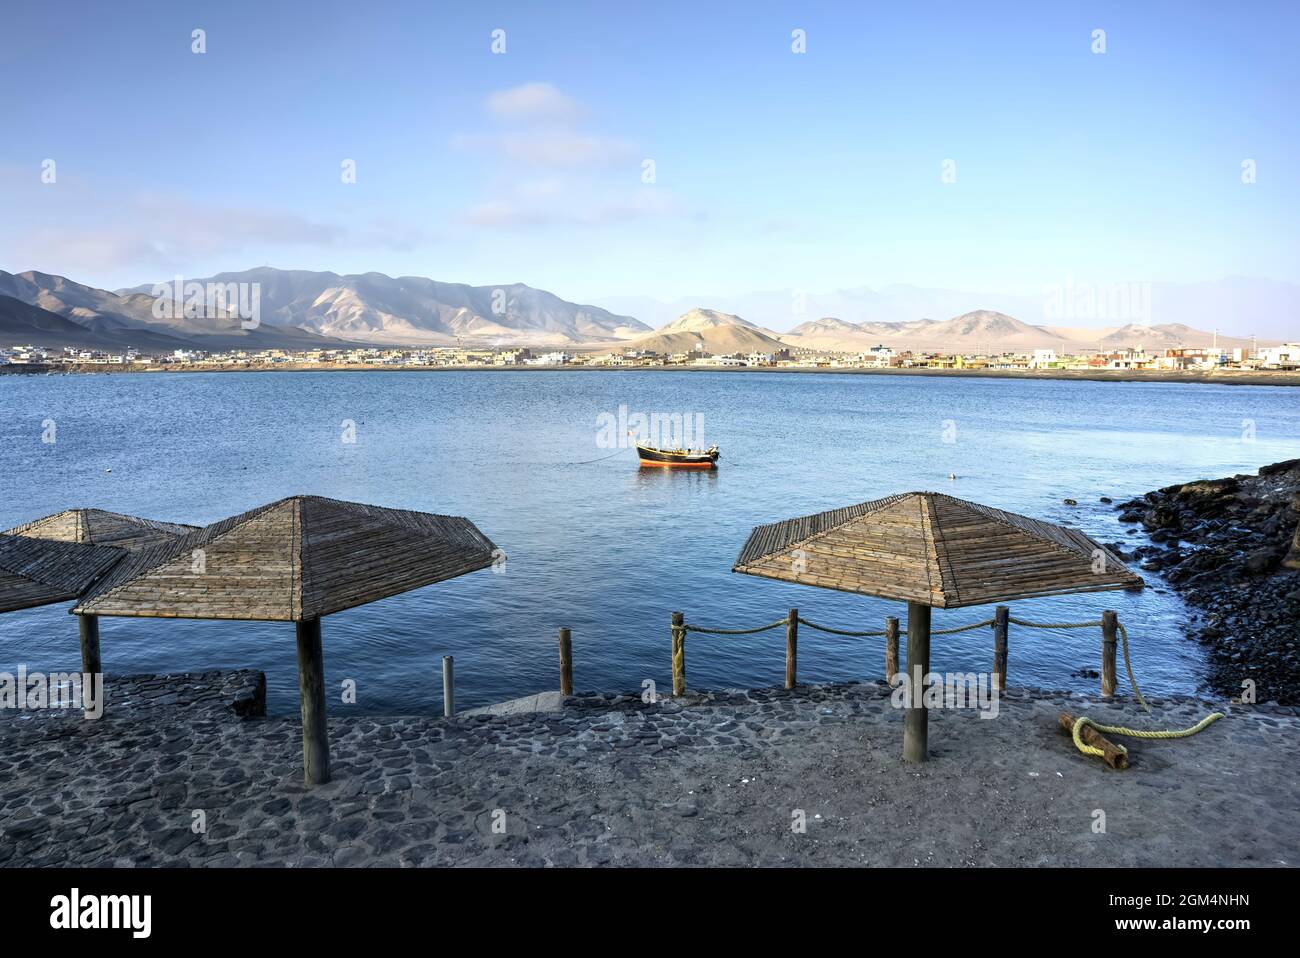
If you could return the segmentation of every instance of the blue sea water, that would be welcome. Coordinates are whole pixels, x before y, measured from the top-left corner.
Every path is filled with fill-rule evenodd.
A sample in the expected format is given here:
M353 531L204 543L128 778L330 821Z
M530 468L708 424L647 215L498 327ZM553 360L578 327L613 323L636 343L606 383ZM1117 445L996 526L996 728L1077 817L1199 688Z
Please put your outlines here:
M1166 484L1239 472L1300 454L1300 391L1279 387L817 374L622 371L338 372L0 376L0 529L72 507L93 507L200 525L297 492L471 517L510 557L501 572L483 571L331 616L322 622L328 687L355 680L357 704L330 703L332 712L435 712L441 709L441 656L455 655L458 706L464 708L558 686L557 628L572 628L577 688L631 691L648 678L670 688L670 612L681 609L696 624L736 627L769 622L794 605L813 620L848 629L880 629L886 615L906 616L899 603L731 574L731 565L752 526L910 490L932 489L1079 528L1102 541L1131 538L1101 497L1127 498ZM298 707L294 631L290 624L117 618L101 620L104 667L109 674L253 667L267 671L270 711L290 714ZM1016 603L1012 615L1037 620L1082 620L1114 607L1134 638L1134 665L1147 692L1193 692L1203 672L1200 649L1181 635L1188 610L1155 579L1142 593L1085 594ZM635 412L703 416L704 440L720 444L724 456L717 472L640 471L631 449L614 455L597 444L602 413L616 416L621 405ZM783 681L784 638L780 630L749 637L689 637L687 661L691 687L762 686ZM1091 632L1033 632L1012 627L1008 682L1095 691L1097 682L1070 673L1099 665L1099 637ZM0 669L73 670L79 663L76 625L64 605L0 615ZM883 662L881 639L844 639L805 630L800 635L800 678L809 682L879 677ZM931 667L943 671L988 671L992 639L982 630L934 640ZM985 618L991 609L935 611L935 629ZM356 423L356 443L343 443L344 419ZM41 442L46 420L56 423L56 442Z

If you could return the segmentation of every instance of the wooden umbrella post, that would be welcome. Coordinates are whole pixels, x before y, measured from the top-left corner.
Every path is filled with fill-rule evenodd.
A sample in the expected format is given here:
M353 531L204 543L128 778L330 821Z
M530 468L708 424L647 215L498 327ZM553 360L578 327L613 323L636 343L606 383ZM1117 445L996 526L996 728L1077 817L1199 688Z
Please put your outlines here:
M797 652L798 612L797 608L790 608L788 616L786 634L786 666L785 689L795 689L797 682Z
M328 734L327 730L321 628L319 618L296 621L297 646L300 687L303 742L304 783L309 787L330 781Z
M903 751L905 761L920 762L928 759L928 713L923 703L924 679L929 672L931 620L931 608L927 605L909 600L907 621L908 629L907 662L909 686L904 715L904 728Z
M93 614L80 614L77 616L79 624L82 670L83 674L92 675L102 673L98 616Z
M569 696L573 694L573 680L572 673L573 667L571 633L569 628L561 628L559 632L560 676L560 691L562 695Z
M895 676L899 674L899 621L897 617L887 617L885 625L885 679L887 683L892 683Z
M1104 610L1102 614L1102 648L1101 693L1103 697L1112 697L1115 693L1117 686L1116 655L1117 647L1117 613L1112 610Z
M684 614L680 611L672 613L671 620L672 642L672 667L673 693L674 697L684 696L686 692L685 657L684 645L685 641Z
M994 623L994 657L991 681L994 688L999 692L1005 690L1006 684L1008 646L1009 607L999 605L995 608Z

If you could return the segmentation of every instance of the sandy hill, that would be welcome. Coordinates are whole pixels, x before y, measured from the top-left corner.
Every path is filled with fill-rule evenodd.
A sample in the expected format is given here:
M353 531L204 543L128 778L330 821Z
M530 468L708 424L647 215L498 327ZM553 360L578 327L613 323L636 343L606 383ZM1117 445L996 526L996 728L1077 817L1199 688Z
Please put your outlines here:
M898 349L955 352L1029 351L1049 347L1060 352L1088 352L1103 347L1112 349L1141 346L1149 350L1212 345L1214 334L1182 324L1137 325L1101 327L1064 327L1031 325L1001 312L980 309L941 322L929 319L906 322L867 322L855 324L829 317L802 324L780 337L793 346L831 351L858 352L880 343ZM1227 348L1250 345L1247 340L1220 336L1217 344Z
M649 334L627 343L627 348L667 354L701 351L715 355L728 355L734 353L773 353L787 347L772 331L763 329L737 316L705 308L695 308Z

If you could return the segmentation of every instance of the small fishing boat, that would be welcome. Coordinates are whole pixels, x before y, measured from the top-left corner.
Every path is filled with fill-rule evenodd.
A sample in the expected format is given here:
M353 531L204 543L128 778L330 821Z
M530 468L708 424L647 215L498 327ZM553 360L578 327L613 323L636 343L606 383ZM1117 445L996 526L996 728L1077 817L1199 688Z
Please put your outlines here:
M721 454L716 445L704 450L675 449L669 450L655 448L637 443L636 447L640 458L640 466L647 467L714 469Z

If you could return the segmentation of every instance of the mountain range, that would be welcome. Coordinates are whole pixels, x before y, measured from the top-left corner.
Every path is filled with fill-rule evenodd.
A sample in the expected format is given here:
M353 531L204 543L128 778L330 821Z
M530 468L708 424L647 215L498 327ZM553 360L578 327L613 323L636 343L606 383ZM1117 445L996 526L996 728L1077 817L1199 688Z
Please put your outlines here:
M637 319L599 307L568 302L551 293L521 284L478 286L438 282L427 278L260 268L196 280L204 284L259 284L260 324L247 330L231 310L212 317L186 317L182 309L159 317L153 284L111 291L86 286L60 276L33 271L15 274L0 271L0 345L39 344L169 351L180 348L219 350L234 348L303 350L364 344L381 346L516 345L591 348L627 347L669 354L702 350L714 354L774 352L785 347L858 353L880 343L898 349L964 352L1053 348L1064 353L1142 345L1149 349L1210 345L1215 334L1180 323L1079 326L1033 325L994 309L979 309L944 320L921 318L853 321L833 316L807 321L784 333L722 310L692 306L653 329ZM1218 336L1220 346L1247 346L1249 340Z
M201 283L257 283L261 288L261 321L272 326L301 329L332 339L386 345L453 345L468 340L483 343L498 341L522 345L564 345L632 338L649 330L648 326L629 316L619 316L599 307L570 303L549 292L518 283L495 286L471 286L411 276L393 277L374 272L354 275L307 271L260 268L199 279ZM117 292L126 296L150 293L152 283Z
M42 343L144 349L310 349L362 344L383 346L512 344L542 346L561 346L632 339L651 330L632 317L616 315L598 307L570 303L550 293L520 284L485 286L443 283L419 277L392 278L378 273L345 276L333 273L262 268L192 280L204 284L259 284L259 326L245 330L238 315L229 311L214 317L186 317L180 308L164 318L155 315L154 284L112 291L86 286L60 276L33 271L0 274L0 344ZM55 322L59 318L76 325L73 329ZM43 312L19 309L21 303Z
M1155 282L1109 286L1091 285L1067 279L1036 294L1025 295L892 284L876 288L852 287L823 292L777 289L727 294L695 294L667 301L643 296L606 296L599 300L607 309L633 315L657 328L701 303L743 317L766 328L782 331L822 317L835 317L851 325L875 323L898 324L929 318L938 322L977 309L994 311L1040 326L1119 328L1127 324L1161 327L1176 325L1271 341L1300 339L1300 284L1254 277L1232 277L1195 283Z
M945 321L923 319L904 322L865 322L856 324L830 317L803 323L780 337L786 342L799 347L832 351L862 351L881 343L892 348L952 352L984 352L992 349L1022 351L1049 347L1063 353L1142 346L1148 350L1212 345L1216 335L1181 324L1142 325L1133 323L1098 328L1032 325L994 310L974 310ZM1229 348L1251 346L1248 339L1217 336L1218 345Z

